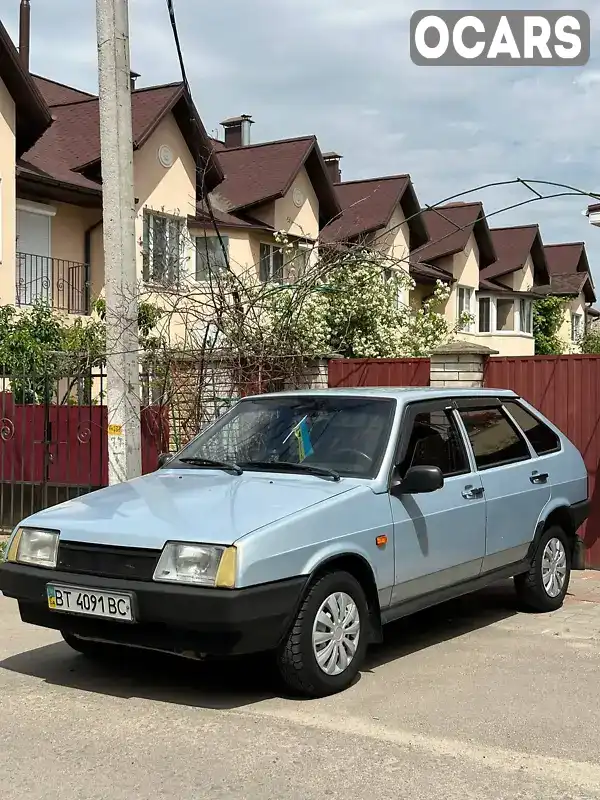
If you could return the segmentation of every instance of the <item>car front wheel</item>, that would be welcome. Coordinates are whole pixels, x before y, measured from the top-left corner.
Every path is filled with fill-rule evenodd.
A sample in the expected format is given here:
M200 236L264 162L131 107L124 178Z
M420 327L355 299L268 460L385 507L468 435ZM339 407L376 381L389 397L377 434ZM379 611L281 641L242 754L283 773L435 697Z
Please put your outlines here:
M565 532L559 526L552 526L547 529L542 536L528 572L515 577L515 585L520 602L525 610L537 612L548 612L556 610L561 607L567 593L570 579L572 556L571 542Z
M341 691L351 685L363 663L369 636L369 617L367 600L362 585L350 574L342 571L328 573L313 583L302 603L292 627L280 647L277 656L280 674L289 689L309 697L321 697Z

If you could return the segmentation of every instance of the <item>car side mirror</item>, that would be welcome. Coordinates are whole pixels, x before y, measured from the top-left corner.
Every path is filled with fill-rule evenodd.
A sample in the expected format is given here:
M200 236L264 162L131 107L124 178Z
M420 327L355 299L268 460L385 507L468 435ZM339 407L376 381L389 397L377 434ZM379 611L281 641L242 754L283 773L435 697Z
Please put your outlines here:
M171 461L175 457L175 453L168 452L166 453L161 453L158 457L158 463L157 468L161 468Z
M443 475L439 467L433 466L422 465L411 467L407 472L404 478L392 487L391 493L395 496L411 494L431 493L443 487L444 483Z

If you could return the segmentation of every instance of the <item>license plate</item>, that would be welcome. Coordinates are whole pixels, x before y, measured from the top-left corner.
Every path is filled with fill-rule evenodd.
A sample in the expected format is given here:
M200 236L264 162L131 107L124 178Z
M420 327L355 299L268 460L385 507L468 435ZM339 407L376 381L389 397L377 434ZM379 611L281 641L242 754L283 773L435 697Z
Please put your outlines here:
M134 620L132 608L132 596L127 594L69 586L47 584L47 591L48 606L50 610L130 622Z

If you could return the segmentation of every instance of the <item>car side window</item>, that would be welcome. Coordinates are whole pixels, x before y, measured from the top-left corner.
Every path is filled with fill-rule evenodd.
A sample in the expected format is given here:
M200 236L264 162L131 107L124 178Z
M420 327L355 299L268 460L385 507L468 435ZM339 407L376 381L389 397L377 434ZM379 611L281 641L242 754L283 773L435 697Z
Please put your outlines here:
M505 408L508 410L526 436L538 456L540 456L560 450L561 445L559 437L544 423L519 403L515 401L509 401L504 403Z
M525 460L530 458L530 453L526 443L500 407L482 408L469 410L465 409L458 411L465 426L474 453L477 469L486 469Z
M402 478L412 466L438 466L445 477L465 473L470 471L469 463L462 436L453 418L444 410L417 413L414 420L407 450L399 471Z

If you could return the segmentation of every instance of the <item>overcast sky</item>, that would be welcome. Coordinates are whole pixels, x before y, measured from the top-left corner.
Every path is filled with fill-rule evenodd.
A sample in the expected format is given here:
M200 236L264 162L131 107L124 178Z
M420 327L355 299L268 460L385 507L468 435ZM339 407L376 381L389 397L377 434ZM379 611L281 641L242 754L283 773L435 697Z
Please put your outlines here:
M565 183L586 191L600 192L600 0L414 0L213 0L174 0L188 74L197 107L209 132L218 133L221 119L244 113L254 115L253 142L316 133L322 150L335 150L343 155L342 169L345 180L410 172L421 202L431 204L489 182L524 178ZM589 12L592 23L592 56L586 68L417 67L410 62L408 24L413 11L427 7L455 9L581 9ZM94 0L32 0L31 70L88 91L97 91ZM165 0L130 0L132 68L142 75L139 86L180 79ZM589 201L584 197L543 200L490 218L491 226L539 222L545 242L586 240L596 282L600 289L600 228L592 228L581 213ZM460 199L482 199L488 214L531 196L524 188L491 188ZM0 17L16 41L19 0L0 0Z

